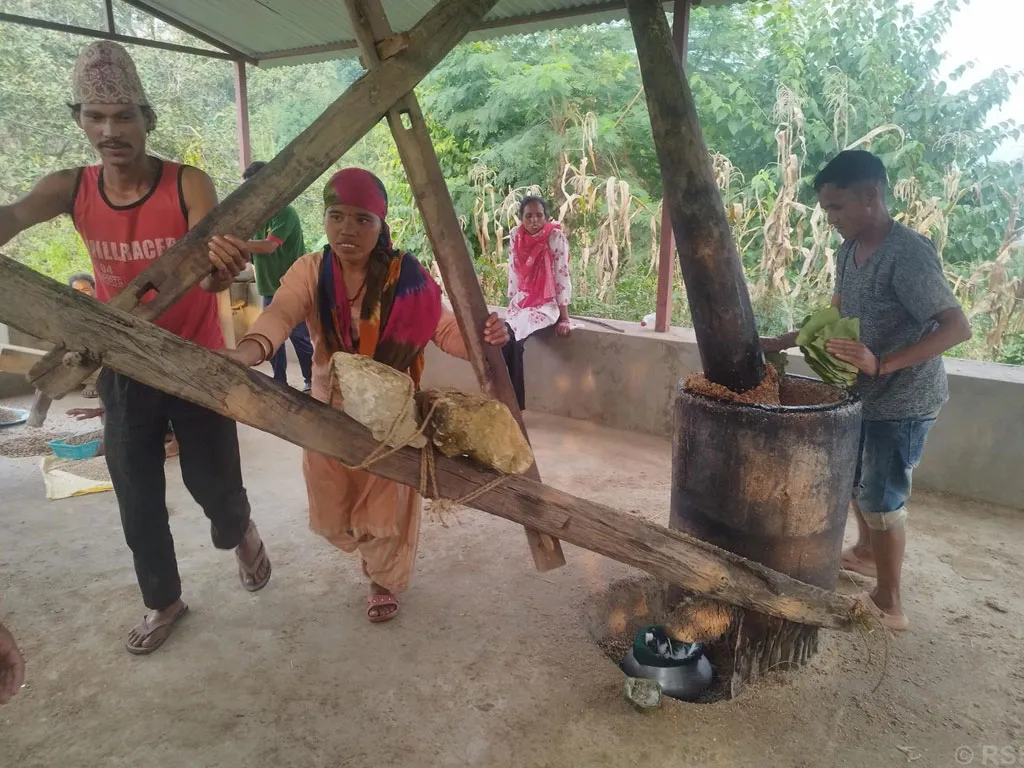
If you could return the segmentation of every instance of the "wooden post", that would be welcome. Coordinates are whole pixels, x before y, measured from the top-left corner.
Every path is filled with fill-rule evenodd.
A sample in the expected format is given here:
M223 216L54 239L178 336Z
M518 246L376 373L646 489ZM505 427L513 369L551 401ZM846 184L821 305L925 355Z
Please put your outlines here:
M756 387L765 377L765 363L741 263L735 247L691 93L685 78L681 77L668 24L661 4L643 0L626 0L636 47L665 189L664 203L670 212L703 368L708 379L738 393Z
M165 252L108 303L152 321L210 273L206 241L213 235L226 232L245 238L316 180L384 116L390 107L410 91L494 6L498 0L441 0L408 32L406 47L349 87L346 92L248 183L237 188L180 241ZM68 349L61 344L36 365L30 375L33 384L51 397L63 397L98 367L98 360L86 345L71 365L63 362ZM139 300L150 290L157 291L154 299L142 305Z
M671 326L671 319L673 284L673 275L675 239L672 232L671 215L668 206L662 205L661 238L659 245L659 259L655 331L660 332L667 332ZM675 0L672 27L674 48L679 58L679 64L684 77L687 54L691 0Z
M87 346L103 359L104 365L131 378L353 466L358 464L381 446L350 417L260 373L185 340L142 319L90 299L6 257L0 256L0 284L6 292L0 306L0 320L54 342L63 341L74 348ZM797 622L847 630L860 621L868 607L859 600L813 587L689 536L547 486L523 476L503 476L467 459L436 458L437 487L440 497L458 500L473 492L480 494L467 504L636 567L705 596ZM422 456L413 448L404 448L374 463L367 471L418 489Z
M42 392L37 390L34 397L26 424L30 427L37 428L42 427L46 419L52 400Z
M480 387L486 394L508 406L523 432L527 432L500 348L482 343L482 332L489 312L469 251L419 104L413 91L388 111L387 118L437 262ZM379 0L345 0L365 64L371 71L382 61L377 45L392 37L392 30ZM558 540L527 528L527 537L536 568L543 572L565 565L565 560ZM532 479L541 480L535 464L527 473Z

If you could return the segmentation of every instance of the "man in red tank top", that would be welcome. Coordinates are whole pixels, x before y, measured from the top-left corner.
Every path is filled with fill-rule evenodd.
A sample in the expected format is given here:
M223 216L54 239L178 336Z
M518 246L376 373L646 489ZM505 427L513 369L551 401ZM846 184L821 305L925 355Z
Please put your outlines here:
M218 204L212 180L202 171L147 155L146 137L157 122L128 53L118 44L102 40L85 48L75 66L72 114L102 160L93 167L58 171L43 178L26 197L8 206L0 206L0 246L30 226L67 213L84 239L92 260L98 299L108 301ZM234 549L241 584L247 591L259 591L270 579L271 565L254 524L242 478L235 422L188 402L143 385L104 368L97 385L106 413L103 446L143 599L150 612L128 635L127 651L145 655L159 648L188 609L181 597L181 587L165 502L164 437L169 422L178 438L183 482L210 520L213 542L218 549ZM246 242L228 235L213 237L209 243L211 274L157 320L158 326L212 350L224 347L214 294L228 287L247 262Z

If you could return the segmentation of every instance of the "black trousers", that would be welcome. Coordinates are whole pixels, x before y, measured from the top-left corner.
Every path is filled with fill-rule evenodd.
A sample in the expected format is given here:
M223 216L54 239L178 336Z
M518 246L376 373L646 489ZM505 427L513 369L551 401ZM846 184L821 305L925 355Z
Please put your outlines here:
M523 361L524 357L524 347L526 339L517 340L511 327L506 324L509 341L502 347L502 351L514 391L516 395L520 411L525 410L525 378Z
M105 409L104 452L118 502L125 539L133 555L136 574L145 605L152 610L165 609L180 598L181 587L165 499L165 459L164 438L169 421L180 446L180 465L184 484L210 520L213 544L220 549L232 549L240 543L249 525L250 507L242 481L236 422L201 407L149 387L105 368L98 381L98 390Z

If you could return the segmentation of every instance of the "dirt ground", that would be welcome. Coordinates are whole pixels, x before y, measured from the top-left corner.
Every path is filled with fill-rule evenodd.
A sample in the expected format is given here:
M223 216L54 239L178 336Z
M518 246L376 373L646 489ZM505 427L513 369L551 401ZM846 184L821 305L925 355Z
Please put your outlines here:
M1024 513L919 493L913 505L905 591L913 631L888 641L888 662L882 637L828 633L812 667L756 683L737 701L695 706L671 701L653 713L637 714L620 697L622 674L601 652L584 626L583 616L614 582L637 572L567 545L568 567L544 575L534 572L521 528L469 509L453 527L425 524L415 583L394 622L372 626L365 620L365 586L356 559L336 551L308 530L299 449L273 437L242 427L242 456L253 511L274 562L273 581L254 596L240 589L231 555L214 550L201 514L182 487L175 460L168 462L169 504L190 615L165 647L151 658L133 658L122 650L126 632L143 612L112 493L47 503L36 459L0 459L0 616L15 632L28 660L28 686L0 714L0 766L219 768L382 766L722 766L891 766L1024 765ZM666 441L548 417L528 418L543 477L557 486L663 523L668 516L670 449Z

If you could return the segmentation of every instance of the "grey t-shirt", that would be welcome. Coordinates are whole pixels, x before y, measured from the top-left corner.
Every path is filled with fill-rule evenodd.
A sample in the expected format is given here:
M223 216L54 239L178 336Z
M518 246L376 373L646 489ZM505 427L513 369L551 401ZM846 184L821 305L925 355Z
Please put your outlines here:
M856 241L850 239L842 244L837 255L836 293L840 296L842 317L859 317L862 342L877 355L885 355L912 345L937 328L933 318L941 312L959 305L944 275L935 249L930 240L898 222L893 222L891 231L876 252L859 268L855 262ZM859 376L856 389L863 401L863 418L867 420L899 420L929 415L939 410L949 397L943 360L938 357L881 377Z

